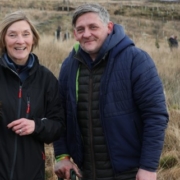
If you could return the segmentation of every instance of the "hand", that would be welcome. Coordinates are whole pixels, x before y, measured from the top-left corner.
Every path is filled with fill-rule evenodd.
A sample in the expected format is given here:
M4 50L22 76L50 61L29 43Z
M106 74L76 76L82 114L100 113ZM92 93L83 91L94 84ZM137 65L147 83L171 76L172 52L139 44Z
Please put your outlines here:
M157 178L157 176L156 172L151 172L143 169L139 169L137 175L136 176L136 180L156 180Z
M25 119L27 118L23 118L16 120L8 124L7 126L10 130L11 127L12 131L13 131L17 134L21 135L20 136L32 134L34 132L35 128L35 122L33 120Z
M64 159L62 160L61 160L55 164L54 169L55 174L59 177L65 179L69 180L70 178L70 170L73 169L78 177L81 178L82 176L79 169L78 169L77 165L70 160L68 159Z

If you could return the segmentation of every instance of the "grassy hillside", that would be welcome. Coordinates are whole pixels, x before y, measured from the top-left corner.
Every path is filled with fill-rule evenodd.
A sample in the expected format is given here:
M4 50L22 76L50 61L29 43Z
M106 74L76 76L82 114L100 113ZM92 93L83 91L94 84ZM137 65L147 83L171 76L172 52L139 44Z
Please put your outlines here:
M180 54L179 49L171 52L167 43L167 38L173 34L177 35L179 41L180 35L179 29L180 29L179 15L180 3L161 3L145 1L141 0L137 1L133 0L129 1L128 0L124 1L96 0L107 8L111 15L111 20L116 23L122 24L126 32L134 41L136 45L149 53L155 62L160 76L164 85L167 102L170 114L170 121L166 132L165 143L158 170L158 180L180 180L180 133L179 129L180 127L180 90ZM66 31L69 31L72 36L71 17L73 9L80 4L86 2L84 1L71 0L70 3L63 3L63 0L56 1L52 0L47 1L43 0L42 1L36 0L37 1L27 0L8 0L6 1L0 1L0 21L7 13L21 9L31 16L41 34L41 39L40 46L34 52L39 56L41 63L48 67L57 77L59 73L60 65L72 48L75 41L73 38L66 41L62 41L62 36L60 42L55 41L54 34L56 29L59 24L62 28L62 35ZM54 162L52 145L46 145L46 180L57 180L57 178L53 172L53 166Z
M138 36L144 34L153 38L157 37L162 38L169 36L172 34L177 34L179 37L180 22L179 24L180 14L180 3L160 3L140 0L138 1L122 1L99 0L95 1L98 2L107 8L111 15L111 19L113 22L122 24L125 28L130 36ZM18 9L22 9L32 16L40 32L45 34L49 34L53 35L55 30L59 24L62 26L63 31L67 30L71 32L71 15L75 7L85 2L86 1L76 1L76 0L63 3L63 0L59 0L39 1L26 0L26 2L23 0L15 0L11 1L10 0L6 1L0 1L0 19L7 13Z

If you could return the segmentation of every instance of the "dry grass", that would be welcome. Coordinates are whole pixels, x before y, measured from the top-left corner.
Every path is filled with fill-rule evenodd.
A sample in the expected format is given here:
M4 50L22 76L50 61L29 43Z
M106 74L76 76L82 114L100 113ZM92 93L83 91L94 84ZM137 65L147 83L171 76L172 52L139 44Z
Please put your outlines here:
M62 62L66 57L72 49L73 45L75 42L76 41L72 39L67 41L62 42L62 41L59 42L54 39L54 36L44 35L42 36L41 37L41 41L39 47L34 51L40 58L40 62L47 67L54 73L57 78L59 74L59 68Z
M119 5L109 5L110 0L98 1L95 2L100 2L106 6L110 12L112 20L123 25L127 34L133 39L137 46L148 52L154 60L157 66L158 71L163 83L165 90L167 103L170 114L170 121L166 133L165 141L158 171L158 180L180 180L180 157L179 153L180 149L180 120L179 122L180 114L180 54L179 50L171 52L167 43L167 39L171 34L175 34L180 38L180 22L173 19L166 20L161 17L160 20L148 16L144 17L141 13L137 18L133 13L138 14L140 9L135 10L134 6L141 6L141 10L144 9L143 14L145 11L145 6L150 7L157 7L153 9L154 14L158 7L165 7L168 9L180 9L180 4L175 5L153 4L142 1L119 1ZM23 0L16 0L12 1L9 0L5 1L0 1L0 19L2 19L6 13L22 8L27 14L31 15L41 34L41 40L39 48L34 51L39 57L41 63L49 68L55 75L57 77L59 73L60 65L69 53L76 41L72 39L65 42L60 41L60 42L55 41L54 36L54 32L58 24L62 24L63 32L67 29L72 35L72 31L70 23L71 19L71 12L57 11L52 3L61 3L64 1L56 1L52 0L46 1L38 1L27 0L25 4ZM54 158L53 153L52 145L46 145L46 180L55 180L57 179L53 171ZM124 5L129 5L129 7L124 7L125 11L125 16L122 14L118 15L114 15L114 11L123 6ZM78 1L74 0L69 2L77 3ZM174 11L167 10L171 13L176 12ZM157 49L156 39L159 45ZM129 13L126 12L129 8ZM79 2L83 3L84 1Z

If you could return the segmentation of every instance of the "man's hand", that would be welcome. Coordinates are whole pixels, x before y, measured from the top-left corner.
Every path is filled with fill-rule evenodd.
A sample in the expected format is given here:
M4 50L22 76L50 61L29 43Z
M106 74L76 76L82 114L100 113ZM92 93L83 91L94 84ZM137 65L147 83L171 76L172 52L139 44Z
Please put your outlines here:
M79 169L78 169L77 165L68 159L65 159L61 160L55 164L54 169L55 174L59 177L65 179L69 180L70 178L70 170L73 169L78 177L81 178L82 176Z
M137 175L136 176L136 180L156 180L157 179L157 175L156 172L151 172L146 170L140 169L139 168Z

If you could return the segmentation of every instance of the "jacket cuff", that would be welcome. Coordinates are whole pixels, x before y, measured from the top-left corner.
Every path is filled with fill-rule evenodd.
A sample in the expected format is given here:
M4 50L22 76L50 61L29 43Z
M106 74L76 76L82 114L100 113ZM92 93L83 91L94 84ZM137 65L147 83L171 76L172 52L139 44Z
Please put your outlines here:
M61 154L63 155L59 155L55 157L56 161L57 162L58 162L64 159L70 159L70 155L68 154Z
M148 167L142 166L139 167L139 168L144 170L152 172L156 172L156 169Z

